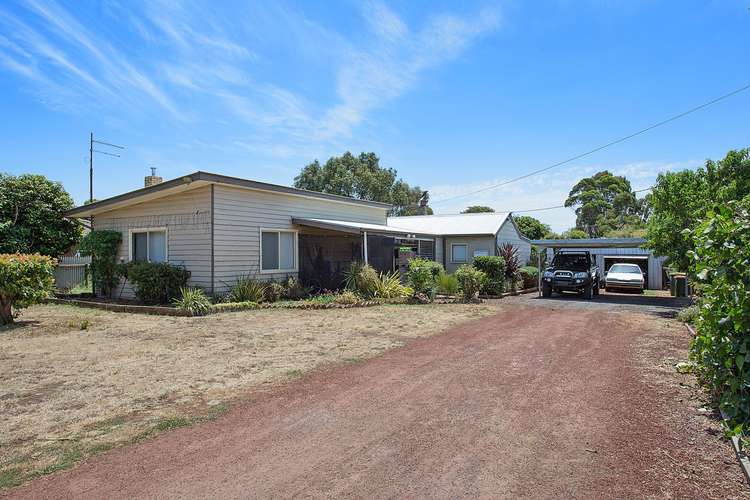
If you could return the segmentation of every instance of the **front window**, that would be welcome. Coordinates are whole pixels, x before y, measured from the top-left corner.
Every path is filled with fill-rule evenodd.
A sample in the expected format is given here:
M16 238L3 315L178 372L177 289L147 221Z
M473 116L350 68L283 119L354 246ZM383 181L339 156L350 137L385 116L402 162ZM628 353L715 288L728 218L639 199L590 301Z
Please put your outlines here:
M295 271L297 267L296 262L297 237L296 232L289 231L267 230L261 230L261 270L266 271Z
M466 244L453 244L451 247L451 258L452 262L457 263L462 263L467 262L468 249Z
M161 228L159 229L151 229L135 230L131 232L131 247L130 260L138 262L167 262L167 233L166 229Z

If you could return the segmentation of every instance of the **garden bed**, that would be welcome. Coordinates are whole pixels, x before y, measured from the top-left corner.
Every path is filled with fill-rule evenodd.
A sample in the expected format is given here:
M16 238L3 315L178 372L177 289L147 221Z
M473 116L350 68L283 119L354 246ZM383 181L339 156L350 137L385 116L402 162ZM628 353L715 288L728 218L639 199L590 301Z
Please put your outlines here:
M480 295L479 297L483 299L499 299L504 298L510 296L515 296L524 294L531 293L538 291L538 287L534 287L530 288L514 291L516 292L508 292L498 295Z
M71 305L88 308L99 309L114 312L144 314L168 316L193 316L189 311L169 306L153 306L139 305L131 303L120 303L109 300L100 300L96 298L82 298L78 299L66 298L56 298L46 298L45 303Z

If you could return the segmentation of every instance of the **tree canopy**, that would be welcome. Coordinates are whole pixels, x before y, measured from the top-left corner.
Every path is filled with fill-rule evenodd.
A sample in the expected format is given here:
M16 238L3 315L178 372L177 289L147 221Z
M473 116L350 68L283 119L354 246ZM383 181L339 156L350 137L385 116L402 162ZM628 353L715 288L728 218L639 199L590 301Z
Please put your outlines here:
M492 207L480 205L471 205L461 212L462 214L477 213L491 213L496 211Z
M80 239L82 231L80 223L63 218L63 212L74 207L74 202L59 182L54 182L41 175L26 174L17 176L0 173L0 253L38 253L55 257L63 254Z
M397 176L397 170L381 167L378 156L371 152L356 156L346 151L342 156L331 157L322 165L316 160L304 167L294 180L294 186L298 188L351 197L364 200L383 202L393 204L392 215L404 215L433 214L430 206L420 207L420 200L427 199L427 192L416 186L411 186Z
M648 220L646 234L648 245L656 254L668 256L672 266L680 270L688 270L691 263L689 255L694 248L693 237L684 230L696 227L698 221L705 217L708 208L716 203L721 204L734 200L741 200L750 194L750 148L737 151L730 151L723 160L716 161L708 160L702 169L663 173L659 175L650 197L651 214Z
M514 216L513 219L522 235L529 239L536 240L545 238L550 233L550 229L549 225L545 224L533 217L529 216Z
M644 213L646 202L642 199L638 199L632 189L629 181L623 176L616 176L606 170L597 173L593 176L582 179L572 188L565 203L565 207L574 207L576 214L576 227L584 231L592 238L603 236L613 231L619 230L627 226L635 228L644 226Z

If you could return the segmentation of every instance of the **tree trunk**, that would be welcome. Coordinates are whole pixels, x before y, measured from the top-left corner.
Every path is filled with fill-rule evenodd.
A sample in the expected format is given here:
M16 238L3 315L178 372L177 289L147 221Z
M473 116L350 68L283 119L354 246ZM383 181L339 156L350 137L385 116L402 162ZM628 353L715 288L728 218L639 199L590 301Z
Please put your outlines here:
M13 323L13 317L11 307L11 299L0 296L0 326L9 324Z

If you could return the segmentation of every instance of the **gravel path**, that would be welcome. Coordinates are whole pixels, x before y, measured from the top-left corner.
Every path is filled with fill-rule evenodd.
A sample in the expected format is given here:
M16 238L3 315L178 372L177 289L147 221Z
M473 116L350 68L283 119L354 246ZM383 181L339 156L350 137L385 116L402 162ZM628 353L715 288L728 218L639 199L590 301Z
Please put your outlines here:
M458 326L441 335L416 341L370 361L319 372L267 393L259 393L215 422L167 433L149 442L96 457L76 469L40 479L8 494L22 498L247 497L440 497L711 498L745 497L748 493L727 442L721 438L716 421L699 408L704 404L689 375L678 375L671 366L685 357L688 340L684 327L669 318L670 306L644 308L584 305L577 299L542 300L527 296L507 300L496 315Z

